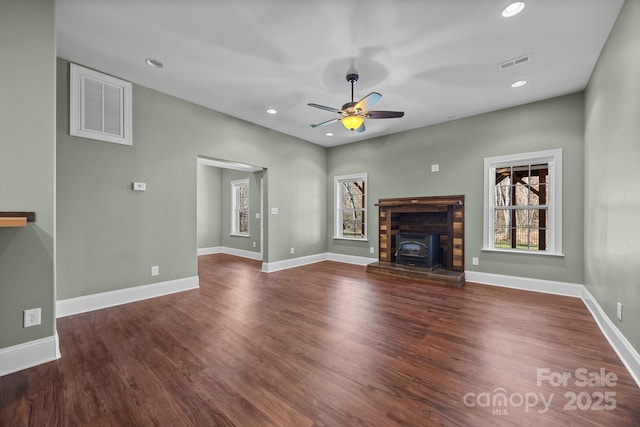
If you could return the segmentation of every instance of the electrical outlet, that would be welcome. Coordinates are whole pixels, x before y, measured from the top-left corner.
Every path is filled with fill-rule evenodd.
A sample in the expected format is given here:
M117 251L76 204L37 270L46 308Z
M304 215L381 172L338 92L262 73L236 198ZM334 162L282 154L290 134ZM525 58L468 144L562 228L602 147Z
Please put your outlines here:
M431 167L431 172L439 172L439 164L432 164Z
M370 247L370 253L373 254L375 253L375 249L372 245L372 247Z
M621 302L617 302L617 317L619 321L622 321L623 309L622 304Z
M293 247L291 247L290 253L293 254L295 254L295 248Z
M159 274L159 266L152 266L151 269L151 276L158 276Z
M24 328L39 325L41 324L41 308L37 308L31 309L24 310Z
M253 240L252 245L255 249L256 245L256 242L254 241Z
M476 266L479 265L479 258L477 257L472 257L472 264Z

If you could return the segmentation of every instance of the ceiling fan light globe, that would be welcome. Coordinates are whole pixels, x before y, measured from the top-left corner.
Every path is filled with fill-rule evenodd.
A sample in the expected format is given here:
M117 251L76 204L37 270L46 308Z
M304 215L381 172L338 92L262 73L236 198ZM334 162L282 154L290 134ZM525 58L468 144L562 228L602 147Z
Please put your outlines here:
M341 122L345 127L347 129L351 131L353 131L359 128L362 124L364 122L364 118L356 115L350 115L343 118L342 118Z

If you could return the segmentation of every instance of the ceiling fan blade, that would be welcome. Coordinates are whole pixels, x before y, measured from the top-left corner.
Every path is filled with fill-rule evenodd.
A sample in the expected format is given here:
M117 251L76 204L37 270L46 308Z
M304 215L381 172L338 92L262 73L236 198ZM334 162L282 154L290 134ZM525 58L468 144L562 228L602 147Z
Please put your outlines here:
M368 111L373 105L379 101L382 96L381 93L373 92L363 98L359 101L357 103L354 108L357 110Z
M318 104L312 103L308 103L308 106L320 109L327 111L336 113L340 114L342 110L331 107L326 106Z
M355 130L355 131L359 133L361 133L365 131L366 130L364 122Z
M323 126L337 122L341 119L338 118L337 118L316 124L312 124L311 127L313 128Z
M366 114L366 118L373 119L396 118L402 117L404 116L404 112L396 111L368 111Z

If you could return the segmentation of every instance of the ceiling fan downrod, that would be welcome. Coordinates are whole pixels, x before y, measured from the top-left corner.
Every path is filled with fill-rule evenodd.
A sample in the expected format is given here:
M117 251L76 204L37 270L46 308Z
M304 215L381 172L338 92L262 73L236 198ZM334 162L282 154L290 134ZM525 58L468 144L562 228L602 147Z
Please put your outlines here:
M360 76L356 73L351 73L347 74L346 79L349 83L351 87L351 102L353 105L354 101L354 86L357 81L358 81L359 77Z

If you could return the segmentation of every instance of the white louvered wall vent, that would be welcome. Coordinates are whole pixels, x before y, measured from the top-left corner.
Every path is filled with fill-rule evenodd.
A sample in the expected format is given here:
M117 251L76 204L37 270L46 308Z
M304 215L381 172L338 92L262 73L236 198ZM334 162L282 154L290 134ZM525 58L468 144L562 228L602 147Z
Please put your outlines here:
M531 60L531 55L526 55L520 57L509 60L499 64L499 68L500 70L504 70L514 66L517 65L527 62Z
M70 135L100 140L119 144L132 145L132 108L131 104L132 92L132 87L131 83L76 65L71 63L70 94Z

